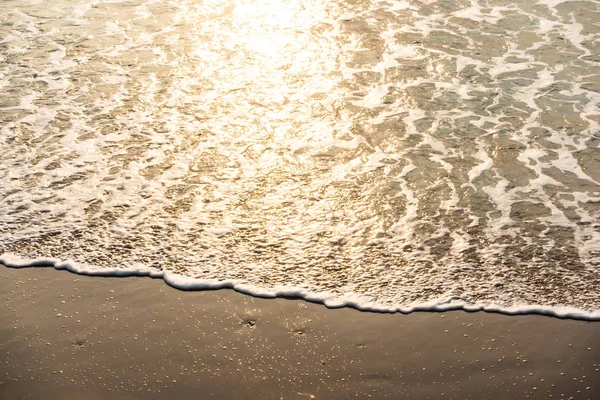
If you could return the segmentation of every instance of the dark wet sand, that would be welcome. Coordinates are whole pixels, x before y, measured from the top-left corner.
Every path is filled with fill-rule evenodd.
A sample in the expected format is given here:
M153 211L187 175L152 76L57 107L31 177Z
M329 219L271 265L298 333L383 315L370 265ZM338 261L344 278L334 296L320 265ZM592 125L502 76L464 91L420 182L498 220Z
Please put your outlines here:
M90 278L48 268L12 269L0 266L0 293L2 300L0 335L0 399L98 400L103 399L418 399L544 399L553 398L600 399L600 322L565 320L541 316L508 316L478 312L415 313L410 315L365 313L350 309L332 309L298 300L252 298L232 291L182 292L166 286L162 281L145 278Z

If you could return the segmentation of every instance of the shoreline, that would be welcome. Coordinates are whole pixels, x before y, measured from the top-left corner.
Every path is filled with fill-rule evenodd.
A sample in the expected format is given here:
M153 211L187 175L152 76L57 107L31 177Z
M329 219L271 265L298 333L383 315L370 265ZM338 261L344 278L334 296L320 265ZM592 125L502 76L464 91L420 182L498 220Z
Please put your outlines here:
M409 307L395 307L387 308L371 302L361 303L351 299L345 301L326 294L316 293L296 288L282 288L266 289L258 288L248 284L240 284L233 281L222 281L214 279L196 279L161 271L113 269L88 270L70 261L49 258L27 259L3 253L0 257L0 267L16 269L37 268L52 268L58 271L64 270L80 276L112 278L142 278L146 277L161 281L175 290L193 292L201 291L232 290L238 293L258 298L269 299L281 299L302 300L310 303L322 305L329 309L349 308L364 312L371 312L385 314L396 314L409 315L416 312L435 312L464 311L469 313L482 312L511 316L524 315L540 315L563 319L590 321L600 321L600 310L592 311L583 310L570 306L550 306L538 305L504 306L493 303L470 304L458 299L440 299L436 301L431 301Z
M0 269L0 293L4 301L0 334L0 399L66 400L199 398L283 399L414 398L519 398L597 398L600 373L600 323L535 315L510 316L481 312L416 312L409 315L362 312L349 308L331 309L301 300L255 298L229 290L180 292L151 279L100 279L64 273L50 268Z

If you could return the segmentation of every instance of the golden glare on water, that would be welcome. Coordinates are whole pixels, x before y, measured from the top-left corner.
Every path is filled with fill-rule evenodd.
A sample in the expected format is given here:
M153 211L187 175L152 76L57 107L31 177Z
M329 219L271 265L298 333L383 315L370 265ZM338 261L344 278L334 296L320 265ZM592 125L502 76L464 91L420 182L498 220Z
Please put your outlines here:
M202 25L203 34L194 43L197 64L185 81L194 85L209 86L212 90L202 92L201 104L210 113L209 128L213 133L218 126L225 128L220 133L236 141L273 149L286 149L292 152L306 153L307 148L320 149L332 140L331 134L341 122L336 116L334 105L339 99L339 76L340 46L336 39L337 25L331 9L326 9L321 2L300 2L265 0L233 2L230 8L214 5L214 15L208 15ZM267 157L271 163L281 162L280 157Z

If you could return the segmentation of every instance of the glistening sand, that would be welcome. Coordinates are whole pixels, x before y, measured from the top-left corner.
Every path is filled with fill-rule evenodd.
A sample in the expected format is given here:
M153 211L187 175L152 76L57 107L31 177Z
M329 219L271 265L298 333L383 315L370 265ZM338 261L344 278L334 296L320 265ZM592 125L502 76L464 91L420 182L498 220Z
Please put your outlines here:
M230 290L181 292L150 278L103 278L79 276L50 268L0 269L0 292L4 305L0 314L0 399L71 399L313 399L387 398L392 399L450 399L597 398L600 363L600 323L539 316L509 316L479 312L414 313L409 315L368 313L346 308L333 310L299 300L253 298Z

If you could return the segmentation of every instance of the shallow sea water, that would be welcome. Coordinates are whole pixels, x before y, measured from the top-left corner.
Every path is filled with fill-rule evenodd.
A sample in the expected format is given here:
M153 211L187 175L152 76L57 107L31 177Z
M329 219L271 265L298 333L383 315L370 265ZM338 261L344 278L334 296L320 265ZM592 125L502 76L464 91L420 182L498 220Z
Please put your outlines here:
M300 296L332 306L351 305L364 309L399 310L463 308L542 313L600 319L600 37L600 3L593 1L390 1L275 0L33 1L0 1L0 262L16 266L50 263L77 272L100 275L152 275L180 288L232 287L252 294Z

